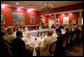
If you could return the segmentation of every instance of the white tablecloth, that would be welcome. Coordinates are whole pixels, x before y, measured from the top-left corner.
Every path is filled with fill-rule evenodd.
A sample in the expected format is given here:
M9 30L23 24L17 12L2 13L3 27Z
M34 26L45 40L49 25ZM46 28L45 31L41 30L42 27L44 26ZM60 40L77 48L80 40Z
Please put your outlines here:
M37 36L38 32L48 31L48 29L45 29L41 30L37 30L27 31L23 32L23 36L22 40L25 42L26 48L27 49L31 49L32 50L33 48L33 56L34 56L38 55L36 54L36 50L35 49L39 47L38 43L41 43L39 42L43 43L44 39L47 38L47 34L46 36L38 37ZM53 30L53 36L56 37L57 37L57 35L54 29ZM13 35L16 36L16 32L15 31ZM27 36L27 34L30 34L30 37ZM63 34L64 33L66 32L62 30ZM35 40L36 37L37 40Z
M37 37L39 31L40 32L44 32L49 30L47 29L42 29L40 30L35 30L29 31L25 31L24 34L30 34L32 36Z
M23 42L24 40L26 45L26 49L34 50L33 51L33 56L34 56L38 55L36 53L36 48L39 48L38 42L39 44L40 42L43 43L44 39L48 37L47 36L43 37L36 37L30 36L30 38L24 38L26 37L22 38ZM37 40L34 39L37 38Z

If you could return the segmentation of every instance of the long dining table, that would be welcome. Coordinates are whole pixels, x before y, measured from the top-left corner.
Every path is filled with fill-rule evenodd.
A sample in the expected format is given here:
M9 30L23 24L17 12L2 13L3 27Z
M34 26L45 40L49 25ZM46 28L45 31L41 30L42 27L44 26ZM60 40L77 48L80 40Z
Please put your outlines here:
M23 32L23 38L22 39L25 43L25 45L26 49L30 50L33 54L33 56L37 56L37 54L36 50L40 49L39 48L39 44L38 46L39 43L43 43L43 41L47 38L47 34L46 34L48 31L48 29L43 29L39 30L26 31ZM56 37L57 37L57 35L55 31L55 29L51 29L53 30L53 36ZM17 37L16 36L16 32L14 32L13 36ZM63 29L62 33L63 35L65 31ZM39 37L38 34L38 33L40 33ZM43 36L42 34L43 32Z

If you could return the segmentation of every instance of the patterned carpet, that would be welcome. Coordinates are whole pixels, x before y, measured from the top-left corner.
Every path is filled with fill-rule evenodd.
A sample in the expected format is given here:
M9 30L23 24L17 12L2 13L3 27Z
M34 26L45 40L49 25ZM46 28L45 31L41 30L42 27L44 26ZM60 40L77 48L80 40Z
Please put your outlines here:
M83 56L83 43L80 43L77 47L77 45L73 47L73 48L71 52L69 52L68 56Z

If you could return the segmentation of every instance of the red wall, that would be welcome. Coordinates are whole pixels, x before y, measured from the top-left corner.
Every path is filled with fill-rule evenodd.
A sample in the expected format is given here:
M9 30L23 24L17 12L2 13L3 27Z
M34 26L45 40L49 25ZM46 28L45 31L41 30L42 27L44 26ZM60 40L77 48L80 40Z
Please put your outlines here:
M83 9L83 3L78 3L78 4L72 4L73 5L63 6L63 7L54 8L53 10L51 10L51 12L48 12L48 13L57 13L58 12L70 11L70 10L78 10L78 9ZM42 14L45 14L45 13L42 12L42 11L40 13ZM47 14L47 13L46 14Z
M60 14L56 15L56 18L61 20L59 21L63 23L63 17L65 17L69 17L69 21L73 22L72 21L72 20L76 20L76 24L78 24L79 12L75 12L71 14L69 13L65 13L64 16L62 15L64 14Z
M73 22L72 21L72 20L76 20L76 24L78 24L78 22L79 14L81 13L77 12L72 12L74 13L69 14L71 13L65 13L64 16L62 15L64 14L58 14L56 15L56 19L60 19L60 24L62 22L63 24L63 17L65 17L69 17L69 21ZM46 23L48 23L49 19L55 19L51 16L42 16L46 18L44 18ZM83 15L82 16L83 18Z
M48 21L49 19L53 19L53 17L52 16L43 16L41 17L42 12L32 11L32 12L27 12L27 10L26 9L21 9L21 10L17 11L17 8L11 8L11 7L7 7L7 6L5 8L1 8L1 13L4 13L5 14L5 22L7 23L5 25L2 25L2 26L12 26L13 25L13 22L12 22L14 20L12 19L12 12L25 13L25 23L26 25L38 25L40 23L41 19L45 19L45 22L48 23ZM73 4L74 5L64 6L64 7L55 8L52 13L54 12L55 14L56 12L64 12L64 11L77 10L77 9L83 9L83 3L79 3L79 4ZM65 14L65 16L69 16L72 22L72 19L76 19L77 22L76 23L78 24L78 17L79 17L79 13L76 12L76 13L72 13L73 14L71 17L69 16L69 13L68 14ZM36 19L36 23L35 24L30 24L30 16L33 16L33 15L37 17L35 18ZM61 16L61 14L56 15L57 18L61 19L61 21L60 22L62 22L63 19L63 17ZM82 13L83 14L83 13ZM83 15L82 15L83 16Z
M3 8L1 6L1 13L4 13L5 15L5 25L1 25L4 26L13 26L13 22L11 21L13 21L12 16L12 12L23 13L25 13L25 25L38 25L40 21L39 12L35 11L27 12L27 10L25 9L16 10L18 9L16 8L5 6L7 7ZM36 23L34 24L30 24L30 16L35 16Z
M56 8L52 11L54 12L50 12L53 13L61 12L73 10L83 9L83 3L77 3L79 4L75 4L62 7ZM71 18L71 23L74 18L76 20L76 24L78 24L79 12L75 12L73 13L71 14L73 15L69 15L69 13L65 13L65 16L70 18L69 21ZM60 22L63 22L63 18L62 14L58 14L57 13L56 18L60 19ZM49 19L53 19L52 16L46 16L45 18L47 24ZM82 12L82 16L83 18L83 14ZM41 12L40 12L41 14L43 13Z
M57 8L55 8L53 12L60 12L73 10L83 9L83 3L80 3L76 4L65 6Z
M65 13L64 16L62 15L64 14L58 14L56 15L56 19L60 19L60 23L63 22L63 17L67 17L69 17L69 19L72 23L72 20L76 19L74 20L76 20L76 24L78 24L79 12L75 12L71 14L69 13ZM51 16L45 16L47 17L43 16L46 18L44 18L46 22L47 24L49 20L50 19L55 19Z

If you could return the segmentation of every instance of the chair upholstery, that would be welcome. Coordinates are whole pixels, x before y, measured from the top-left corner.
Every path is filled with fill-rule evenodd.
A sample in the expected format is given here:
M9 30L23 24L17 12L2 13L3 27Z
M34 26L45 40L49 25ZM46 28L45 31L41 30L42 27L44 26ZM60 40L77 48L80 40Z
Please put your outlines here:
M75 40L77 36L77 34L74 34L72 38L72 40Z
M67 40L65 39L64 38L62 45L63 48L67 47L66 46L66 44Z
M50 56L55 52L56 42L56 41L52 43L49 48Z

